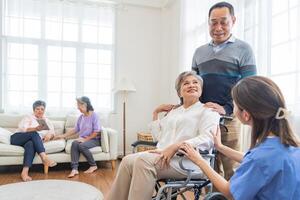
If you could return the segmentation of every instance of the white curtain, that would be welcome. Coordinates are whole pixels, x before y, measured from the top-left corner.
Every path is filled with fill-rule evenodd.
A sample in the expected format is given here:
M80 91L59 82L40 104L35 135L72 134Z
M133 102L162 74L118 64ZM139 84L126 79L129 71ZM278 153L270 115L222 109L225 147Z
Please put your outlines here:
M300 0L287 0L283 1L279 0L267 0L263 1L259 0L245 0L245 28L245 40L249 42L253 48L256 55L258 70L258 74L270 77L273 80L279 85L284 95L288 108L292 112L291 119L292 125L298 134L300 135L300 129L298 125L300 122L300 45L300 25L299 21L300 15Z
M16 112L21 113L30 111L33 100L42 99L47 102L47 110L55 114L64 114L76 110L76 97L83 95L90 97L93 105L98 111L113 111L113 99L112 90L114 62L114 41L115 19L115 7L110 4L103 4L87 0L1 0L1 19L2 27L0 35L2 49L1 56L2 60L1 81L2 85L1 96L3 101L1 105L5 112Z

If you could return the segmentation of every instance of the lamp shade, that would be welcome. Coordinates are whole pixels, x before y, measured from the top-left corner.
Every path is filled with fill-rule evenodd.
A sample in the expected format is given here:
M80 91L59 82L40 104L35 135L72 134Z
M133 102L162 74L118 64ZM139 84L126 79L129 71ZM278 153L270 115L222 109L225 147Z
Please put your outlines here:
M134 86L133 82L125 78L122 78L121 81L120 80L116 86L115 91L133 92L137 91L136 90L135 86Z

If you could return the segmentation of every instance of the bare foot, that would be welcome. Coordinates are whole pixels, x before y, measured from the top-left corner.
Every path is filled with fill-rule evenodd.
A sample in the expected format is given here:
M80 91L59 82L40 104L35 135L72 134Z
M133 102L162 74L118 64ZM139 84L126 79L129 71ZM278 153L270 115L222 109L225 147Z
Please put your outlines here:
M87 170L83 172L86 173L88 173L86 174L93 173L96 169L97 171L97 166L89 166L91 167Z
M69 173L68 178L73 178L74 176L79 174L78 170L72 170L70 174Z
M22 172L21 177L24 182L30 181L33 179L27 174L23 173Z

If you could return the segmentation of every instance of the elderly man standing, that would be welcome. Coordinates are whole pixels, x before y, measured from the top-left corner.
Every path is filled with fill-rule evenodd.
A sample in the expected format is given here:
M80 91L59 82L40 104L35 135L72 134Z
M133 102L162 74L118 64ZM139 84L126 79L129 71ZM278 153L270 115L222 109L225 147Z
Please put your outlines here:
M232 34L232 29L235 23L236 19L234 15L234 9L232 5L226 2L221 2L214 5L210 8L208 18L209 32L212 39L210 43L204 45L197 48L193 56L192 69L204 79L203 93L200 99L202 103L216 111L222 115L232 115L233 111L233 104L231 94L231 88L241 79L256 74L256 70L255 59L251 48L247 43L236 38ZM222 133L222 143L238 151L239 148L239 141L240 125L234 117L233 120L225 123L229 129L228 133ZM218 160L222 162L224 175L227 180L233 175L234 162L220 155Z

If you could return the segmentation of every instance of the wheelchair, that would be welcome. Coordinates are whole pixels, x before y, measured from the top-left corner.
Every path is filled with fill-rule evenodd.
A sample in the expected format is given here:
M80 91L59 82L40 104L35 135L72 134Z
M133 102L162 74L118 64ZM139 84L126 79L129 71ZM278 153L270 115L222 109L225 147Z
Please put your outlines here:
M183 155L177 155L182 157L179 162L181 168L186 171L187 175L186 179L179 180L169 179L157 180L155 187L156 194L152 198L152 200L176 200L177 196L181 196L182 199L185 200L187 199L185 192L192 191L194 196L194 199L197 200L199 199L203 189L206 188L207 193L204 200L226 200L226 197L222 194L218 192L212 192L212 184L209 179L205 178L197 179L192 178L193 170L185 168L182 163L183 159ZM200 153L203 157L208 159L211 167L214 168L217 151L215 149L211 152L205 151L200 151ZM157 145L157 142L143 141L136 141L131 145L134 153L138 146L150 146L152 147ZM229 116L222 116L219 123L220 127L224 132L228 132L227 128L224 123L233 119Z

